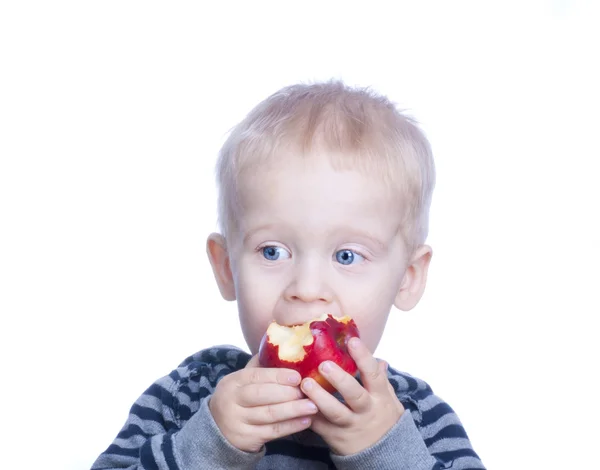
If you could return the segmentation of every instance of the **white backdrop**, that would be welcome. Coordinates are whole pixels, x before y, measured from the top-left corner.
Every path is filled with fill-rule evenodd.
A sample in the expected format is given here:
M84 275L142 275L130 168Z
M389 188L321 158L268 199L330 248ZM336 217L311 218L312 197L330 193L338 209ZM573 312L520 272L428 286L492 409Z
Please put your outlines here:
M213 165L227 130L263 97L292 82L335 77L385 93L419 119L434 147L438 172L429 243L435 248L429 283L423 302L411 313L393 312L377 354L397 368L422 378L459 413L476 450L490 469L593 468L598 436L598 352L597 342L599 238L598 140L598 8L591 2L554 1L506 2L386 2L253 2L225 3L126 1L80 2L3 2L0 11L0 278L3 468L83 470L109 445L125 421L130 405L153 381L171 371L183 358L209 345L228 343L244 347L234 304L221 300L205 254L205 240L216 222Z

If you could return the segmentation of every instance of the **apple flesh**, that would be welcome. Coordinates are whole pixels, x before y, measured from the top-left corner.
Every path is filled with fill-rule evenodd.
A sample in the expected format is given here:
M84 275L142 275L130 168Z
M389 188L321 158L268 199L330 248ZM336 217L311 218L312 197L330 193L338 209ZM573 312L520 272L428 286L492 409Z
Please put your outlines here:
M330 392L336 391L319 372L318 367L324 361L328 360L334 362L349 374L355 376L358 372L357 367L348 350L348 341L353 337L359 337L358 329L354 321L348 316L336 317L330 314L325 314L302 325L283 326L273 321L269 326L261 342L259 350L259 361L262 367L271 367L288 368L298 371L303 378L309 377L314 379L325 389Z

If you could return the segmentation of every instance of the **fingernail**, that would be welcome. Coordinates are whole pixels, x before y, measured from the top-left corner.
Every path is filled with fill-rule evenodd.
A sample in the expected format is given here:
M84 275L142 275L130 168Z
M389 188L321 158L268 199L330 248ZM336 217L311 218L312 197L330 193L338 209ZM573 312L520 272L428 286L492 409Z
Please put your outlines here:
M313 387L313 381L310 379L308 379L303 382L303 388L306 390L311 390Z
M297 385L300 381L300 379L298 375L295 374L293 375L288 376L288 382L292 384Z
M312 402L308 402L307 405L307 409L313 412L317 410L317 409L316 405Z
M321 364L321 371L325 373L329 373L332 371L332 367L331 362L327 361L326 361Z
M357 349L359 346L360 341L359 338L355 337L354 337L349 340L349 347L352 349Z
M301 421L302 424L305 425L309 424L310 420L309 418L303 418Z

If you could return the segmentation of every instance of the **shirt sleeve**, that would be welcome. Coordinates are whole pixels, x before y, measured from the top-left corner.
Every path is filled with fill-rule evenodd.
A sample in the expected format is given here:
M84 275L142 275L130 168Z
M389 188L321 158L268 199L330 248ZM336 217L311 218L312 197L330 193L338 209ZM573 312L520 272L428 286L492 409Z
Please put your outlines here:
M92 470L114 470L118 469L137 470L189 470L203 468L218 470L232 469L238 470L255 468L259 460L263 457L265 450L257 453L247 453L232 446L221 433L213 418L208 406L209 396L202 399L197 412L191 414L186 406L181 404L178 395L180 383L169 376L158 381L142 394L131 408L127 421L113 442L98 458L92 466Z
M389 379L405 409L398 422L374 445L358 453L346 456L331 454L331 458L338 470L393 470L441 470L445 469L460 470L485 470L483 463L473 449L467 434L458 417L449 405L436 396L425 382L405 374L395 372Z
M173 440L178 462L181 462L181 470L207 468L218 470L238 470L254 468L265 454L265 447L258 453L249 453L236 448L228 442L219 429L208 407L209 399L205 399L202 403L200 409L180 431L174 435Z

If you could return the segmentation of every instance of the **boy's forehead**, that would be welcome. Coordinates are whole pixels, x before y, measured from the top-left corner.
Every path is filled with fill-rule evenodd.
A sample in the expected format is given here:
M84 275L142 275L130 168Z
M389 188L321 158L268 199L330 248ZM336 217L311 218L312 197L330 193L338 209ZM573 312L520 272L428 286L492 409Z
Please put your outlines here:
M381 203L388 200L391 195L390 188L376 175L358 168L335 168L326 158L317 158L305 159L295 158L283 163L271 164L256 168L240 176L238 186L242 199L261 201L268 204L281 199L309 199L313 196L319 196L328 195L331 201L338 201L348 200L356 203L377 201Z
M401 201L375 176L351 169L341 170L335 169L325 160L317 161L292 161L246 174L239 184L240 213L236 214L239 221L246 225L254 225L272 220L301 225L312 223L318 226L347 225L359 226L365 224L390 225L399 215Z

